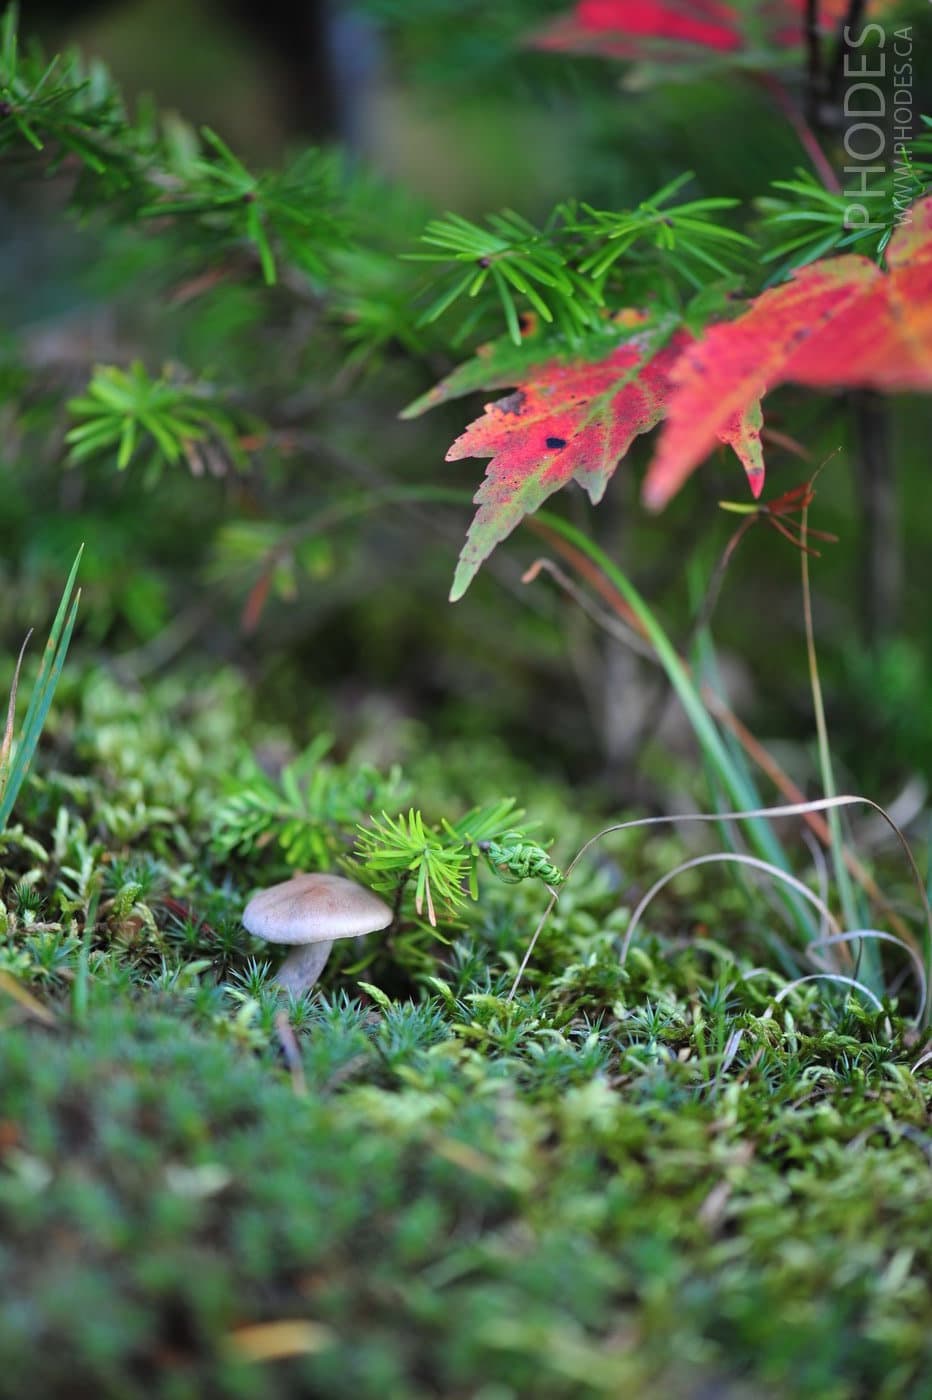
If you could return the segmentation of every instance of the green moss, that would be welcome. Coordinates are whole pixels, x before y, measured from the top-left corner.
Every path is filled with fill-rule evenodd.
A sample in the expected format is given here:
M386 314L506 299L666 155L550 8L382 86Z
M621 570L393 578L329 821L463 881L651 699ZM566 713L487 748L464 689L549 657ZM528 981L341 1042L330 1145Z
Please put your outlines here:
M868 1066L869 1028L852 1037L866 1066L858 1084L842 1071L830 1031L815 1031L791 1078L761 1072L759 1047L782 1051L796 1029L765 1023L756 1037L746 1011L747 1047L710 1083L710 1063L674 1052L665 1032L652 1042L623 1021L594 1033L604 1063L574 1077L580 1034L541 1026L507 1059L476 1050L434 1006L407 1006L381 1017L348 1002L318 1011L303 1046L307 1093L297 1097L270 1044L257 1056L192 1026L184 1007L136 1000L103 1007L84 1031L8 1029L0 1045L3 1092L1 1393L239 1395L261 1382L254 1366L232 1357L230 1332L247 1322L309 1319L325 1328L323 1350L263 1365L262 1394L473 1395L494 1379L504 1394L613 1395L632 1387L660 1396L703 1382L799 1396L917 1393L930 1345L928 1154L923 1095L894 1045L887 1065ZM391 1054L398 1018L409 1023L405 1055ZM549 1038L561 1049L552 1060L534 1053Z
M706 866L664 899L621 968L618 953L632 897L681 854L676 843L625 832L588 877L566 886L515 1001L505 996L545 896L539 884L488 884L442 940L417 923L332 960L320 992L286 1006L270 981L271 963L238 923L247 890L281 868L274 845L231 856L211 844L212 811L248 735L258 737L241 685L230 675L203 686L162 683L137 694L99 674L66 691L51 736L53 763L22 792L21 827L4 835L0 968L15 979L0 998L0 1395L145 1396L559 1397L699 1395L825 1397L922 1395L930 1359L929 1072L911 1070L923 1050L892 1000L878 1014L840 988L809 983L775 1004L783 979L767 946L776 936L759 900ZM243 1354L244 1326L301 1322L298 1353L265 1360ZM514 767L508 777L551 818L567 797ZM440 753L408 772L416 796L435 791ZM286 1008L298 1053L285 1054L279 1015ZM580 814L560 834L567 851L586 827ZM40 1024L23 992L55 1018ZM359 977L381 991L379 1002L360 993Z

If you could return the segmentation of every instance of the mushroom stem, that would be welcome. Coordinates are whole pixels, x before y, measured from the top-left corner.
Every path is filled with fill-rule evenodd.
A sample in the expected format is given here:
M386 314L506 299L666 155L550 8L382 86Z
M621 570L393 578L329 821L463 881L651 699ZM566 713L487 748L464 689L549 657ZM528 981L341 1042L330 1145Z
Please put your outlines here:
M332 947L332 941L319 941L295 947L282 964L273 980L297 1000L315 985L326 963Z

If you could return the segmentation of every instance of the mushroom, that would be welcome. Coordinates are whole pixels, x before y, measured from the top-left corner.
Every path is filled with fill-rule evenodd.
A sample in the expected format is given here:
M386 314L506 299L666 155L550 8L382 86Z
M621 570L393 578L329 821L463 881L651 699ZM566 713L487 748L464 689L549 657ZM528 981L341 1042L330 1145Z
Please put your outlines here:
M297 999L315 985L325 965L334 940L359 936L388 927L394 916L388 905L368 889L346 878L326 873L298 873L288 880L253 894L244 911L243 924L250 933L271 943L294 945L294 949L284 961L274 980Z

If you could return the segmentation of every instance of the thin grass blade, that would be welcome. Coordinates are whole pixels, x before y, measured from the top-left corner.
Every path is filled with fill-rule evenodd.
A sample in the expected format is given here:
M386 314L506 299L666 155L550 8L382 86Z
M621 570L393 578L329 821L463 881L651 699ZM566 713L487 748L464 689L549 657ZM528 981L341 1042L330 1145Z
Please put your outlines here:
M76 557L63 592L43 655L36 682L29 703L14 758L9 768L0 799L0 830L4 829L27 773L60 678L76 621L80 591L72 597L83 548L83 544ZM4 760L9 757L5 747Z

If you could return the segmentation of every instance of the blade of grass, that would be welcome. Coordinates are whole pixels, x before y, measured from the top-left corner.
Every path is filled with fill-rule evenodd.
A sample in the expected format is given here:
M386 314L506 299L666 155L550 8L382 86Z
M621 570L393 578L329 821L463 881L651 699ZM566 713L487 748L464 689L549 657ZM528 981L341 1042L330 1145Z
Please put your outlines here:
M65 586L43 655L35 685L32 692L14 758L10 766L0 802L0 832L4 829L29 768L61 674L75 624L80 596L80 591L71 598L83 550L83 544L78 552Z
M44 652L39 674L40 679L53 661L64 625L84 546L82 545L79 550L66 583ZM24 723L24 730L29 727L38 702L38 683L31 697Z
M17 749L16 757L10 775L10 781L0 808L0 830L8 817L11 807L26 775L48 713L61 672L75 623L80 595L78 591L71 608L60 645L47 672L41 676L34 693L39 699L28 728L24 726Z
M821 778L824 794L829 799L837 794L831 757L815 640L808 552L804 549L801 553L801 574L807 657L816 729ZM827 818L831 834L831 855L846 925L851 928L859 921L854 891L844 859L844 842L838 810L833 808L828 811ZM801 515L801 536L805 545L808 531L808 505L803 507ZM818 471L809 483L811 488Z
M11 750L15 723L15 712L19 678L26 649L33 633L33 629L29 629L21 647L11 686L6 722L2 744L0 744L0 799L5 789L8 763Z

